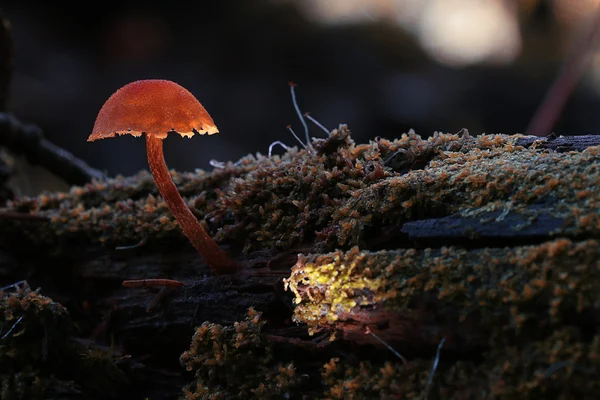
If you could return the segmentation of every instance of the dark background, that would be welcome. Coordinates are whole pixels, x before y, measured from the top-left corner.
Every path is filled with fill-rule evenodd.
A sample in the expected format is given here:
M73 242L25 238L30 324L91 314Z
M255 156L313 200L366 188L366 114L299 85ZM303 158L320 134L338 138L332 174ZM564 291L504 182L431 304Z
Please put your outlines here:
M5 1L1 7L13 26L14 64L8 110L26 122L38 124L49 139L111 175L132 174L147 167L143 141L129 137L86 143L97 113L105 100L118 88L133 80L152 78L175 80L196 95L213 117L222 134L217 136L182 139L172 137L164 143L168 166L179 170L210 169L209 160L236 160L249 153L266 153L270 143L278 139L291 146L296 144L286 127L289 123L302 138L304 133L291 102L288 81L295 82L300 107L330 129L347 122L358 142L378 136L393 138L412 128L425 137L436 131L456 132L465 127L472 133L523 133L566 57L576 35L583 29L596 1L515 1L489 0L490 7L506 11L518 28L518 49L502 46L477 62L466 62L444 59L444 43L433 49L421 45L424 9L414 17L407 14L411 0L364 1L352 11L353 0L282 0L225 0L217 1L171 2L161 6L130 2L117 7L98 2L31 4L21 1ZM600 107L596 61L592 60L553 131L560 134L596 133L600 128ZM442 22L452 22L462 30L461 36L451 29L440 37L461 42L467 54L480 42L494 15L464 19L463 8L472 6L474 0L424 0L423 4L445 1L453 11L444 11ZM309 123L312 136L325 134ZM495 34L501 40L505 32ZM432 24L443 29L444 23Z

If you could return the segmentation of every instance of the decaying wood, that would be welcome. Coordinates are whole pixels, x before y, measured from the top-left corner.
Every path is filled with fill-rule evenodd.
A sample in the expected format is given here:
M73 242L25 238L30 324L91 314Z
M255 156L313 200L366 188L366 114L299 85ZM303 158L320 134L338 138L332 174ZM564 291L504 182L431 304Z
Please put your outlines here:
M154 398L176 398L189 379L177 361L182 352L188 348L195 327L206 321L228 325L243 319L249 307L263 311L277 322L290 317L289 296L281 290L281 274L259 267L265 263L263 254L254 259L245 260L250 264L255 264L258 268L231 276L213 276L195 250L186 245L174 244L166 247L140 248L124 251L110 251L96 246L74 249L66 245L52 257L38 258L25 250L16 254L6 249L0 252L0 282L9 282L24 277L32 287L42 287L44 294L62 303L75 315L88 307L103 315L101 319L85 327L83 335L108 346L113 341L114 350L125 349L137 356L120 362L125 369L131 369L132 386L127 391L132 394L146 393ZM158 290L139 288L124 288L121 284L124 279L145 278L168 277L182 280L186 285L157 300ZM293 347L293 343L284 341L284 346ZM276 331L280 335L285 335L286 331Z
M517 141L517 145L526 147L535 146L536 148L549 149L557 152L580 151L592 146L600 146L600 135L583 135L563 136L549 135L548 137L542 138L535 136L529 136L522 138Z
M28 241L4 237L0 254L0 287L24 279L33 287L41 287L44 295L64 305L81 329L78 340L89 340L95 346L103 346L118 355L117 365L126 373L128 384L119 389L119 395L128 397L177 398L183 386L193 379L178 362L180 355L188 348L196 327L206 322L230 326L244 319L250 307L262 312L266 322L263 334L274 350L276 360L287 361L292 359L300 375L306 375L314 387L321 385L320 368L334 357L355 354L369 360L398 360L384 343L400 353L411 368L415 360L434 357L441 343L445 344L442 356L470 360L489 350L488 335L473 314L461 319L461 308L423 293L403 312L370 305L339 312L330 332L325 328L312 337L307 326L290 321L299 304L293 302L294 295L283 286L300 254L317 253L316 244L311 242L283 251L261 249L238 255L238 261L246 267L234 275L213 276L203 260L183 238L142 241L134 245L114 247L93 242L79 242L74 238L60 240L52 251L30 251ZM555 238L554 232L565 224L565 220L551 213L563 199L547 196L543 202L512 209L485 211L472 215L454 214L440 218L387 221L385 226L372 226L360 243L370 250L435 249L451 245L459 247L475 257L483 246L498 248L543 243ZM522 145L562 152L569 150L579 151L600 143L596 136L520 139ZM186 284L179 288L131 288L121 286L124 279L175 279ZM598 310L587 309L570 320L571 325L591 329L600 323ZM309 287L299 287L300 296L314 296ZM20 224L45 224L45 220L24 220ZM519 269L512 261L505 266L507 271ZM497 270L492 278L497 281L505 272ZM595 237L586 235L571 238L579 240ZM325 284L319 284L316 290L324 290ZM323 231L321 236L326 238L330 231ZM330 333L336 340L329 342ZM438 153L430 150L431 157Z
M551 216L552 204L532 205L528 207L529 214L537 214L534 219L515 211L497 211L482 213L474 217L456 215L440 218L436 218L406 222L400 230L401 234L406 235L406 240L413 243L414 247L437 247L453 245L476 247L487 247L510 246L528 244L536 244L550 239L555 231L564 225L564 219Z

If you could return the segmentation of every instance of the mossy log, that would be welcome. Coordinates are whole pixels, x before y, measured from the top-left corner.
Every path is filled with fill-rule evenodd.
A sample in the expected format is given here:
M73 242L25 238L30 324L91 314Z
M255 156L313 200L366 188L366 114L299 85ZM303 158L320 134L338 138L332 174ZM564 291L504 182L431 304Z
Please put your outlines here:
M183 197L213 237L245 267L234 275L214 276L179 231L148 174L95 181L67 192L11 200L0 224L0 281L5 284L25 280L40 293L23 288L23 284L4 289L0 358L3 398L19 398L35 387L38 398L209 398L591 398L600 394L600 345L599 262L600 150L594 138L561 138L561 148L552 148L551 140L512 135L437 134L426 140L411 132L393 141L381 139L357 146L344 125L325 139L315 139L308 150L291 149L282 156L249 156L207 172L171 173ZM186 284L179 289L123 288L123 279L173 278ZM31 356L48 353L51 344L66 356Z

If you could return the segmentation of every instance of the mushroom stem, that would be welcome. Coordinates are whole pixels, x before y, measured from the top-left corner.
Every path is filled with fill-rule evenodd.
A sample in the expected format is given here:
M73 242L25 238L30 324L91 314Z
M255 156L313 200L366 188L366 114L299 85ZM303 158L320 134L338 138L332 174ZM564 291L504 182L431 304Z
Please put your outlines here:
M192 244L205 259L207 263L215 274L224 274L236 272L240 268L217 244L206 232L191 211L179 193L170 175L165 162L163 151L163 139L150 135L146 134L146 145L148 161L150 169L158 189L165 201L167 206L179 224L182 230Z

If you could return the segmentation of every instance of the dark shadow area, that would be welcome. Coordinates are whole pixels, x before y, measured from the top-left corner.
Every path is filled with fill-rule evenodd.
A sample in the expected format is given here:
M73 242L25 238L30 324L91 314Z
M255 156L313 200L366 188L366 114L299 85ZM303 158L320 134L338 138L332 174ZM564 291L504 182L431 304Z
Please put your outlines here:
M400 22L409 8L397 8L397 15L374 15L368 10L346 23L316 15L325 8L294 1L228 0L154 5L132 1L116 7L63 3L3 2L3 11L11 22L14 45L14 66L8 109L25 122L39 124L47 138L110 175L134 173L147 167L143 142L129 137L90 144L86 142L100 106L119 87L137 79L162 78L176 81L194 93L210 112L222 134L190 141L173 138L164 143L168 167L180 170L210 169L209 160L235 160L249 153L266 153L270 143L278 139L289 145L298 145L285 127L290 124L301 137L305 136L293 106L287 82L295 81L299 107L330 129L347 122L357 143L379 136L393 138L412 128L425 137L437 130L455 132L466 127L472 134L524 132L564 59L576 23L566 24L562 15L543 1L511 11L518 25L520 51L512 60L499 63L489 61L458 66L443 65L424 50L417 35ZM598 93L593 86L581 84L569 102L554 131L561 134L594 133L600 126ZM467 49L474 49L481 34L475 29ZM325 133L310 123L311 135L319 137Z

